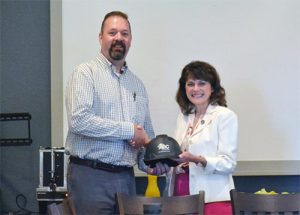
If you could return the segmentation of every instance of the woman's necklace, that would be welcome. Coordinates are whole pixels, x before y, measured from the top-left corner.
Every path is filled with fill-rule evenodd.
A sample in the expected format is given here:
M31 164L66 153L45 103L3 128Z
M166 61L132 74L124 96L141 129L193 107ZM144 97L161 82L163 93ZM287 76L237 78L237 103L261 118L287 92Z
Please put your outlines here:
M197 112L195 112L195 116L193 122L193 124L191 128L192 132L191 130L191 135L194 131L195 130L196 130L200 123L203 124L206 122L203 120L203 118L206 112L208 106L206 106L204 111L201 113L200 111L200 114L197 114Z
M194 130L196 130L198 126L200 121L201 121L203 116L201 118L201 115L198 115L197 117L196 113L193 121L193 122L190 126L190 134L193 134Z
M193 133L196 128L197 128L200 123L203 124L206 122L203 119L204 116L206 112L207 106L202 114L197 114L195 111L195 115L193 121L194 122L189 122L187 130L182 142L181 147L182 150L184 151L188 151L189 147L189 139Z

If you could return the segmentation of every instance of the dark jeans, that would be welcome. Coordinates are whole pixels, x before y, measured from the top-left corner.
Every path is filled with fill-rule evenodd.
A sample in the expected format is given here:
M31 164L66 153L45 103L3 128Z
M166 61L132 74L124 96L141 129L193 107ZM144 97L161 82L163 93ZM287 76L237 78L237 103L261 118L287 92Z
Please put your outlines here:
M72 163L69 163L68 169L67 182L68 193L71 200L73 201L77 215L93 215L118 214L115 196L116 192L122 192L131 195L136 195L136 188L134 175L134 171L130 170L119 172L110 172L98 169L94 169L90 167L80 165Z

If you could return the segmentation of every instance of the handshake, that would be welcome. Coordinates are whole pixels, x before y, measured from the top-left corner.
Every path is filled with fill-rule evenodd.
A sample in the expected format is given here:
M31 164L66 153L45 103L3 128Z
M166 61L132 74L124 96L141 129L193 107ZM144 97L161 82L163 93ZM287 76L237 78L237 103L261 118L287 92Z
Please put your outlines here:
M145 131L143 127L139 125L134 125L134 136L132 140L129 140L129 145L137 149L144 146L149 143L149 139L148 136Z

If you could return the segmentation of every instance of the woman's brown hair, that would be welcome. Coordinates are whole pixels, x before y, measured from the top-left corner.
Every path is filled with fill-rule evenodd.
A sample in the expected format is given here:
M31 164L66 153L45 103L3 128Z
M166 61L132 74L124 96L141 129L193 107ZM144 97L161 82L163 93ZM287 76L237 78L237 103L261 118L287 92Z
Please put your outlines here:
M225 96L225 89L221 85L219 76L215 68L211 65L205 62L201 61L193 61L188 64L183 68L179 82L179 87L176 94L176 100L179 105L182 112L185 115L193 113L194 109L194 105L190 102L187 96L185 87L187 80L191 78L195 80L202 80L206 81L210 83L213 91L212 92L209 103L212 104L216 104L227 107Z

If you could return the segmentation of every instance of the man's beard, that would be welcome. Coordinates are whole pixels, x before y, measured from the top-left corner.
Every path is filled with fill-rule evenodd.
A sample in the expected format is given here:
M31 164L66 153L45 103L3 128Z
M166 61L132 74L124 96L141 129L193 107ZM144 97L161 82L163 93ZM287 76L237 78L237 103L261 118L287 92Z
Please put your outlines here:
M109 54L112 59L115 60L120 60L124 58L125 56L126 51L126 47L124 43L121 41L116 41L116 42L112 44L109 50ZM114 50L117 49L119 50Z

